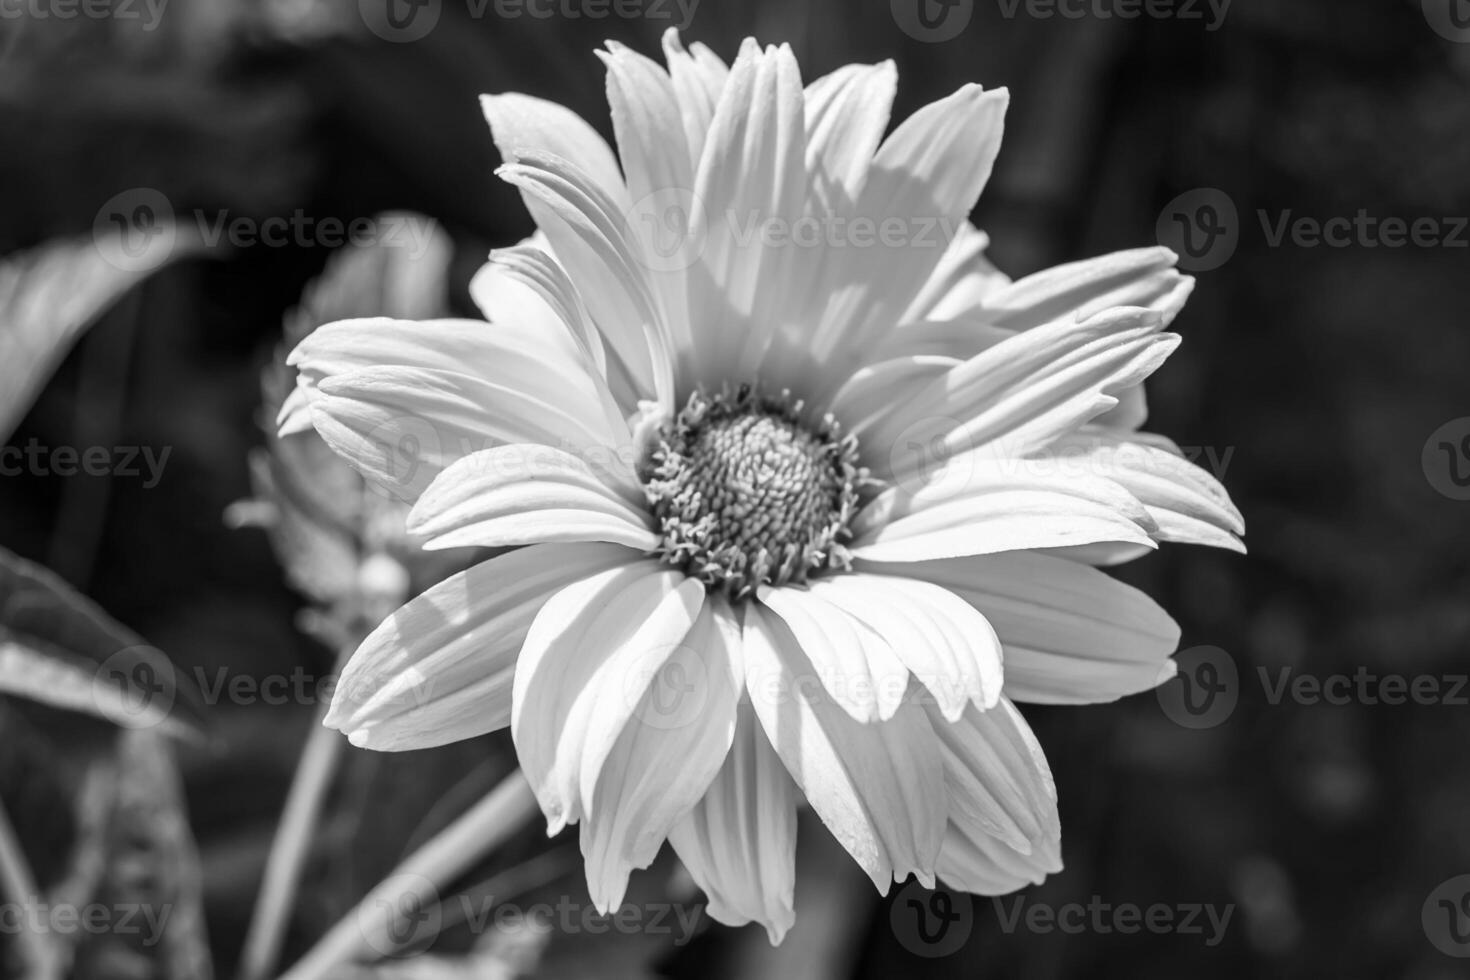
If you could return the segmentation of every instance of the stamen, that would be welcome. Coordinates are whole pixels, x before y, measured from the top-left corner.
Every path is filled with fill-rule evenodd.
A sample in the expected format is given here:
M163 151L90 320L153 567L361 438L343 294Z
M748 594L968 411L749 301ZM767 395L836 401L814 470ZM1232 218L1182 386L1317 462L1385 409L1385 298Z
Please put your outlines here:
M742 385L734 394L693 392L683 410L663 429L643 475L645 490L662 533L659 556L733 599L747 598L761 584L801 583L825 570L850 568L850 521L858 506L859 491L868 483L867 471L858 465L856 437L841 435L838 423L829 415L813 425L802 421L803 403L783 391L779 397L762 396L751 385Z

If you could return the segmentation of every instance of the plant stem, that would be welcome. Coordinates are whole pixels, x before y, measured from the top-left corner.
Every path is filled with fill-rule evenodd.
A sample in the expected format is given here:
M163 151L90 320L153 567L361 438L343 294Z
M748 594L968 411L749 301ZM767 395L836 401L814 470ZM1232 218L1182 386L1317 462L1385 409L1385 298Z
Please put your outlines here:
M9 895L18 909L27 909L41 898L35 879L4 806L0 803L0 894ZM61 980L62 967L58 949L44 929L32 929L32 924L37 920L27 915L27 920L16 933L16 940L23 966L23 975L34 980Z
M382 954L398 945L403 921L426 901L433 901L433 891L448 884L518 830L530 818L538 813L534 794L518 769L473 807L403 861L384 881L369 892L349 914L339 921L281 980L324 980L333 969L361 957Z
M345 741L343 735L322 725L327 706L324 702L316 711L312 727L298 764L266 864L237 974L238 980L266 980L274 971L295 903L297 891L325 797L337 768Z

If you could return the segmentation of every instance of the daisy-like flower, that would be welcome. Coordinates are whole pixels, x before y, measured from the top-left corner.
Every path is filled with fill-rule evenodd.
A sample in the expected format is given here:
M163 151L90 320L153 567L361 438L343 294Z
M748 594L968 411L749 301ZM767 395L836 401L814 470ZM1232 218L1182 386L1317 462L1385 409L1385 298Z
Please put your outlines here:
M364 643L345 670L328 722L370 749L427 747L511 726L519 759L553 832L579 823L590 893L602 911L621 904L630 870L648 866L667 839L705 892L716 920L762 923L777 942L791 925L797 807L808 804L881 890L909 876L979 893L1005 893L1061 868L1056 792L1040 747L1012 702L1097 703L1150 688L1171 675L1178 628L1152 600L1097 569L1175 540L1238 548L1242 522L1221 487L1162 438L1142 434L1142 382L1177 345L1165 328L1192 288L1164 248L1121 253L1011 282L984 260L985 237L966 221L999 150L1007 93L968 85L885 132L897 77L892 63L847 66L804 87L791 51L746 41L732 66L668 33L665 67L615 43L602 53L618 153L565 107L514 93L483 99L506 180L518 187L540 230L529 242L494 253L472 289L489 322L354 320L319 328L293 354L300 385L284 427L310 426L367 474L415 501L408 526L431 547L524 546L458 574L405 605Z

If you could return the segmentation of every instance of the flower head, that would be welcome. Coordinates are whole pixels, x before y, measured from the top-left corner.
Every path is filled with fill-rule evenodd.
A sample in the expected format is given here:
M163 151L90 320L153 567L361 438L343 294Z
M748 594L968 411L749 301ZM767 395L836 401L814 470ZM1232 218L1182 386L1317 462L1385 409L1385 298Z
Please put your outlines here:
M1178 629L1154 602L1097 569L1175 540L1239 548L1240 517L1219 485L1159 437L1142 434L1142 383L1177 345L1166 327L1192 287L1164 248L1121 253L1011 282L984 259L985 237L967 221L998 152L1007 93L968 85L885 132L897 77L891 63L847 66L804 87L791 51L746 41L732 66L668 33L664 67L617 44L603 52L618 155L584 121L558 105L515 94L483 100L495 141L540 230L522 245L494 252L472 289L489 322L354 320L318 329L292 355L300 371L294 418L308 417L333 448L414 503L408 526L430 546L526 546L458 574L407 604L365 642L347 668L328 722L370 749L416 749L511 726L519 757L553 832L578 822L591 893L601 909L620 904L630 870L648 865L667 838L727 923L762 922L777 942L791 924L796 807L807 802L880 889L909 876L982 893L1007 892L1061 868L1056 794L1042 751L1012 701L1101 702L1149 688L1170 675Z

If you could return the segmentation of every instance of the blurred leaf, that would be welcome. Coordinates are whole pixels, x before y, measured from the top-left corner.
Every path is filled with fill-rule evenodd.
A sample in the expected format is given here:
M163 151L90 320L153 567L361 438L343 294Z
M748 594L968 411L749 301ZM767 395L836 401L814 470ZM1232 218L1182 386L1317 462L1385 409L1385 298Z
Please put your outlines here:
M58 240L0 260L0 369L0 440L9 439L41 388L74 343L76 337L123 294L174 258L198 248L197 236L180 236L171 226L152 229L133 253L124 248L124 236L133 234L131 229L107 230L90 239ZM127 255L127 261L115 261L118 255Z
M379 227L401 227L409 233L337 251L321 276L307 287L298 306L286 316L283 342L263 376L262 424L266 434L266 448L251 455L250 468L255 502L232 508L229 517L236 523L263 523L289 582L321 606L362 606L361 565L369 555L383 551L406 567L422 589L458 565L459 558L421 552L404 539L405 505L372 488L312 431L280 437L274 421L295 387L295 371L285 363L289 352L318 326L338 320L374 316L421 319L444 315L448 306L448 271L453 249L450 240L434 221L422 216L397 212L377 217ZM384 609L360 609L374 624L407 596L399 596ZM342 645L344 637L321 637L332 646Z
M116 791L107 828L105 869L101 883L91 902L110 911L108 927L85 939L79 952L72 980L211 980L212 970L204 924L198 856L184 809L180 783L169 742L156 731L125 732L118 741Z
M166 655L150 646L48 570L0 549L0 691L66 710L88 713L128 728L157 727L174 734L203 729L205 719L197 694L187 681L181 681Z

